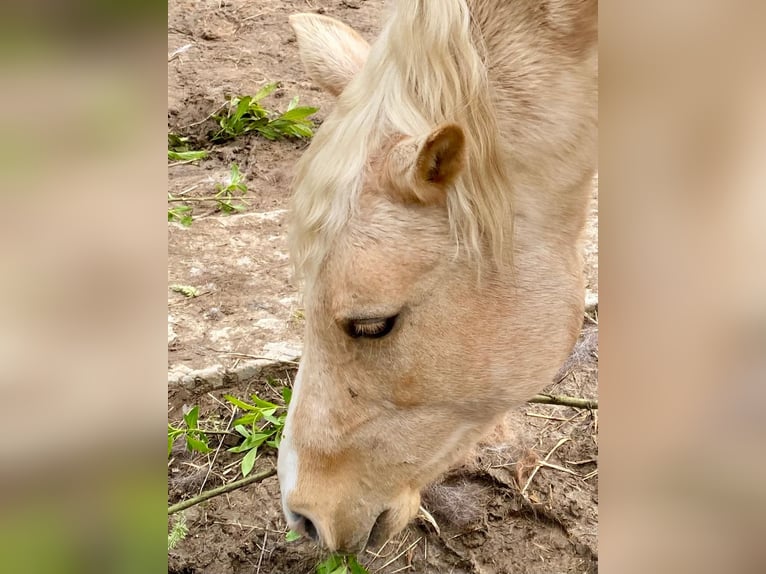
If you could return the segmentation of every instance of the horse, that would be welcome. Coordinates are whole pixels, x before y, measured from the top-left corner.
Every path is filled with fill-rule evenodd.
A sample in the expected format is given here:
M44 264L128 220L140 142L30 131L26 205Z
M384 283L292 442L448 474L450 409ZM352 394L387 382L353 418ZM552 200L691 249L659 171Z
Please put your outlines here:
M304 348L278 454L278 471L283 509L288 525L331 551L354 553L397 534L418 514L421 490L456 463L511 409L547 386L572 349L582 325L585 284L580 246L597 162L597 0L399 0L372 45L344 23L320 14L290 15L302 62L311 80L336 97L335 105L296 166L288 235L291 260L302 287L305 315Z

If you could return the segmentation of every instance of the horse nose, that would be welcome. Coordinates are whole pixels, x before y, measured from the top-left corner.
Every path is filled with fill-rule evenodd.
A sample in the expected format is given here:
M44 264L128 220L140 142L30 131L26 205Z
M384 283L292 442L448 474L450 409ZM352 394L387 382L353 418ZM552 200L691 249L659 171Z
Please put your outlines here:
M291 529L307 537L320 546L334 552L349 553L357 553L361 551L368 545L380 545L383 541L384 528L382 522L387 513L385 512L380 515L370 529L366 531L366 536L360 536L356 530L347 532L343 528L339 534L336 523L335 535L326 533L326 537L322 536L321 524L304 514L287 509L286 515L288 524Z
M321 543L319 532L313 521L304 515L299 513L294 512L288 509L288 517L291 528L296 531L306 536L316 543Z

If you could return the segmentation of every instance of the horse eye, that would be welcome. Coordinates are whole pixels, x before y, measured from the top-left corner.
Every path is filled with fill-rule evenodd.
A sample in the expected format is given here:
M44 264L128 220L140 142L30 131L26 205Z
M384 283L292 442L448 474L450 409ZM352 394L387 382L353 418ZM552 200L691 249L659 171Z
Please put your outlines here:
M348 335L353 338L367 338L374 339L381 338L389 334L395 325L398 315L386 318L362 319L352 320L348 321L346 328Z

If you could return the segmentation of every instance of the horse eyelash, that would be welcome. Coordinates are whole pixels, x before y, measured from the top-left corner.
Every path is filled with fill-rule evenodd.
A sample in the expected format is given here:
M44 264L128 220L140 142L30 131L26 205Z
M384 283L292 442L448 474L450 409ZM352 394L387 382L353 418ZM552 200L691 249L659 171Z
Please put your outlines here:
M394 326L398 315L396 316L380 319L350 320L347 325L347 334L353 338L381 338L390 333Z

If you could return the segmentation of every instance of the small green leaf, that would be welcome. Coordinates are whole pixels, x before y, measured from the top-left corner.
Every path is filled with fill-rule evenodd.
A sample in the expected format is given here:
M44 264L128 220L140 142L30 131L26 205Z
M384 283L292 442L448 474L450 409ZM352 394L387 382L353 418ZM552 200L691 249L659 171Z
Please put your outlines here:
M267 439L271 437L271 434L254 433L249 436L239 445L229 448L229 452L237 453L256 448L263 444Z
M235 211L234 207L228 203L224 201L219 201L219 207L223 212L228 213Z
M289 387L283 387L281 393L286 406L288 406L291 400L292 396L292 389Z
M186 298L191 298L198 297L199 293L198 289L192 286L175 284L170 286L170 290L183 294Z
M263 136L268 139L273 141L279 139L281 135L277 130L270 126L263 126L259 127L257 131Z
M251 127L262 124L268 122L268 114L269 112L258 104L254 104L249 111L249 115L248 119L251 123Z
M179 221L182 225L187 226L191 225L192 219L192 214L191 216L192 207L183 205L181 205L176 207L168 209L168 221Z
M201 151L176 151L168 149L168 159L172 161L195 161L203 159L207 157L207 152L203 150Z
M271 409L271 408L275 409L279 408L279 405L266 401L257 396L254 393L251 397L252 401L253 399L253 404L262 409Z
M349 568L351 574L369 574L367 569L362 565L358 562L356 556L351 555L347 557L347 564Z
M248 426L252 425L260 419L261 415L260 411L256 410L245 415L233 421L233 424L236 425Z
M288 134L297 137L304 137L308 138L313 136L313 131L311 127L298 124L295 124L285 129Z
M233 118L235 122L241 119L247 110L249 106L251 101L251 97L246 96L238 100L236 98L232 100L232 104L236 102L236 110Z
M188 429L195 429L197 428L199 412L199 406L195 406L187 412L183 417L185 422Z
M262 444L271 437L273 433L252 433L246 440L249 444L249 446L254 447L260 446Z
M332 555L316 566L316 574L369 574L368 570L358 562L356 556L352 555L345 556L341 555Z
M187 536L188 532L185 515L182 513L179 514L171 528L171 531L168 535L168 550L174 549L177 545L180 542Z
M316 569L316 574L336 574L339 568L345 568L343 556L339 555L332 555L326 559L319 564Z
M270 83L264 86L257 92L253 98L254 101L257 102L271 94L278 88L278 83L274 82L275 83Z
M241 468L243 476L244 477L248 476L253 469L257 454L257 448L253 448L242 458Z
M227 394L223 396L227 401L241 409L248 411L253 411L258 410L256 406L246 403L235 397Z
M230 184L235 184L239 182L241 178L241 173L237 164L235 163L230 166Z
M318 108L312 107L297 107L290 109L280 116L278 120L293 121L302 120L315 113L318 111Z
M190 138L187 136L181 136L178 134L172 133L168 133L168 148L177 151L184 151L188 149L187 145Z
M271 415L267 415L264 411L264 415L263 418L274 426L279 427L283 425L283 421Z
M171 452L175 437L171 435L168 435L168 457L170 457Z
M211 450L206 443L192 436L187 434L186 439L187 446L190 451L194 451L202 453L206 453L211 451Z
M292 542L297 540L301 538L301 534L292 530L290 530L286 533L285 537L285 541L288 542Z

